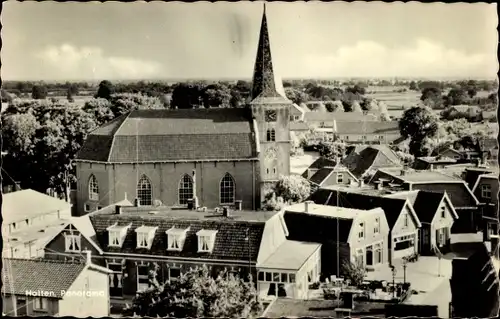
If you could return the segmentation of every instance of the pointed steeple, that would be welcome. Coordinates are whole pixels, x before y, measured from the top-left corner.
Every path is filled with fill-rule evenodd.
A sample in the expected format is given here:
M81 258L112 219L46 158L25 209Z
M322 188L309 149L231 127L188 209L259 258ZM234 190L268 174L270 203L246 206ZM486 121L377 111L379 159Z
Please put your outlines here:
M251 98L253 101L257 96L266 97L278 97L281 95L277 92L273 68L267 23L266 12L266 6L264 2L264 9L262 19L257 52L254 70L252 87Z

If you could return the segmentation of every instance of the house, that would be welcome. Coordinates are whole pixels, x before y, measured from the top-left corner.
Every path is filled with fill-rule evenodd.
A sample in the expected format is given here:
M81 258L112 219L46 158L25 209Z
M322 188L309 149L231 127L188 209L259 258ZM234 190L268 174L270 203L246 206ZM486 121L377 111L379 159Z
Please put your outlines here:
M101 267L90 262L90 257L87 257L87 261L70 262L36 259L4 259L2 269L2 288L3 310L4 315L21 317L32 316L67 316L90 317L104 317L110 315L109 282L107 278L110 272L108 269Z
M387 145L357 145L359 146L352 147L348 149L347 156L342 160L342 164L348 168L355 177L362 177L366 172L383 168L403 167L401 161L396 153Z
M499 217L498 210L499 208L498 203L499 183L498 179L499 175L497 171L496 173L491 173L479 175L479 176L472 190L472 191L480 203L484 205L482 214L484 223L483 227L485 235L484 239L489 241L491 235L498 234L498 229Z
M414 164L414 169L419 170L431 170L443 168L457 163L457 159L445 157L446 156L438 156L434 157L419 157L415 159Z
M391 198L374 195L361 192L359 188L353 187L332 186L319 189L311 195L310 200L317 204L327 205L362 210L369 210L377 208L381 208L385 215L389 229L389 239L387 243L388 254L385 255L391 265L397 259L418 254L419 232L421 224L411 204L407 199Z
M453 145L447 144L446 145L439 147L438 147L432 152L432 156L435 157L440 156L444 158L448 158L453 159L458 161L458 160L462 159L463 155L462 152L459 151L454 148Z
M497 122L497 111L482 111L481 113L481 117L482 121L491 122Z
M450 106L443 112L446 114L446 118L451 120L456 118L465 117L470 120L477 121L481 121L482 119L482 112L481 110L478 106L474 105L452 105L454 106Z
M337 161L332 160L325 157L319 157L312 163L310 165L302 175L302 177L306 178L307 179L311 178L313 175L321 169L327 167L334 167L337 165Z
M335 121L333 129L334 138L339 141L350 144L393 144L401 139L398 122L394 121L383 122L381 121L371 121L358 120L354 121Z
M479 202L465 181L460 178L437 171L416 171L408 169L384 168L378 170L373 176L369 183L372 184L378 181L385 188L391 189L397 191L425 190L428 191L445 191L450 199L459 217L453 224L452 233L476 233L481 227L482 222L481 215L481 211L479 207Z
M478 165L474 165L476 166L465 167L463 171L463 178L466 182L470 189L473 189L477 181L481 175L493 173L499 174L499 171L497 167L491 167Z
M252 84L248 107L241 108L134 110L123 115L89 133L74 161L78 178L77 185L77 210L80 215L93 211L99 206L103 207L123 199L122 194L127 193L140 200L141 205L153 206L153 202L160 202L164 205L187 207L192 204L196 206L213 208L222 206L239 207L249 210L258 209L266 196L281 175L290 175L290 115L294 104L280 93L282 85L273 70L267 19L265 11L262 18Z
M2 233L4 245L2 252L2 257L19 258L34 258L43 256L43 245L48 237L55 231L57 232L63 222L71 217L71 204L59 199L30 189L26 189L10 193L4 194L2 208Z
M293 103L291 108L290 109L290 124L294 123L295 122L303 121L304 119L304 115L306 112L304 109L297 105L298 104Z
M270 267L273 253L281 254L279 247L287 241L285 224L279 212L234 210L226 210L222 211L198 209L189 210L172 207L124 206L117 205L112 209L93 213L76 223L69 224L46 245L46 251L58 252L59 254L47 254L47 258L62 259L69 255L78 256L83 248L91 251L94 263L105 266L114 272L110 276L110 293L113 300L120 297L130 301L136 293L149 287L147 277L150 267L158 267L158 281L176 280L181 274L190 268L205 264L211 269L214 275L225 269L246 280L251 273L253 278L257 278L257 266ZM273 272L303 274L296 272L305 270L301 267L294 272L286 264L281 268L273 268ZM287 286L287 293L299 297L301 292ZM314 253L307 244L303 246L304 251ZM295 243L289 244L295 247L303 245Z
M480 242L473 243L462 243L453 245L452 249L456 257L452 260L452 277L450 281L450 285L452 290L452 313L449 317L460 318L469 318L476 317L480 318L499 317L500 301L499 275L498 260L490 255L484 243Z
M345 167L341 165L338 165L334 167L324 167L319 170L313 175L308 179L314 187L323 187L337 185L341 185L358 184L359 182L357 178Z
M389 227L383 211L379 208L363 210L316 204L307 200L307 202L293 205L284 208L284 219L288 232L287 240L317 243L321 244L321 278L329 278L331 274L338 276L343 273L343 266L345 262L352 262L368 269L373 269L385 264L387 260L387 246Z
M433 192L421 190L415 190L417 191L399 192L385 196L389 198L394 198L407 199L412 206L421 223L420 236L420 243L419 250L421 254L428 255L434 255L436 247L442 254L449 250L451 230L453 223L459 218L450 199L445 191L439 192Z

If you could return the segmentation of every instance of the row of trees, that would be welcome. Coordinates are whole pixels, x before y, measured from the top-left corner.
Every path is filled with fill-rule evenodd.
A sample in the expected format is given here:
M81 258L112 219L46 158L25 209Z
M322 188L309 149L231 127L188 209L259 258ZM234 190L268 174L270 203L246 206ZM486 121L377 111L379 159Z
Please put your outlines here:
M453 88L444 94L442 88L435 86L433 87L427 87L422 90L422 94L420 100L424 102L424 104L434 109L441 109L448 106L459 105L479 105L483 109L488 110L496 108L498 101L497 93L491 93L486 97L477 97L478 89L474 86L468 86Z

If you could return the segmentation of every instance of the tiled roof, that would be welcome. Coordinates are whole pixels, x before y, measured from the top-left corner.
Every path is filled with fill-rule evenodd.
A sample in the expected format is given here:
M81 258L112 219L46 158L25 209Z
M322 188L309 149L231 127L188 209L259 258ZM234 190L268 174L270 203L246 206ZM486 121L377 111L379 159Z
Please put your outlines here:
M320 184L336 169L332 168L320 168L309 180L312 182L318 185L322 185Z
M105 252L143 254L148 255L227 260L256 260L264 230L265 222L259 222L218 217L179 218L171 217L160 214L156 215L123 213L123 215L95 215L90 217L96 233L97 240ZM166 231L174 226L178 228L189 228L182 251L168 251ZM135 229L142 226L153 226L158 227L150 250L137 248ZM196 233L202 229L217 230L213 253L199 253ZM120 226L132 224L127 233L121 248L108 246L108 233L106 229L116 223ZM247 228L248 229L250 241L245 241ZM202 216L203 212L194 212Z
M31 189L27 189L5 194L3 195L2 212L2 216L4 223L10 223L41 215L60 210L69 210L72 206L63 200L35 191Z
M343 135L346 134L363 134L367 135L369 134L382 135L386 134L395 135L400 135L399 127L397 121L382 122L380 121L337 121L337 134Z
M308 112L304 114L304 121L309 122L325 122L325 125L333 126L333 120L337 121L337 126L341 122L355 122L359 121L376 122L379 120L375 115L371 114L364 115L364 114L356 112L317 112L311 111L313 112Z
M115 162L186 160L227 159L248 159L256 157L256 148L251 117L248 109L238 108L214 108L210 109L143 110L136 110L123 117L92 132L88 136L83 146L77 155L77 159L84 160Z
M307 131L309 130L309 126L304 122L290 122L290 131Z
M75 280L80 274L85 267L85 264L42 260L8 259L3 259L2 274L2 293L11 293L19 295L25 295L27 291L38 291L53 292L57 298L62 298L61 291L65 291L69 289Z
M320 169L328 166L333 167L335 167L336 163L336 162L327 158L323 157L320 157L314 161L308 168L309 169Z
M413 189L424 190L431 192L442 191L446 191L449 198L455 208L468 208L477 207L478 203L477 199L472 193L468 187L465 182L445 182L443 183L425 183L413 185Z
M376 208L381 208L385 211L386 218L391 229L394 225L405 205L406 199L393 198L367 195L367 194L356 193L354 188L351 192L342 191L331 189L320 188L308 198L318 204L329 205L364 210L370 210Z
M431 223L435 215L438 210L440 204L444 197L444 192L419 191L417 196L413 204L414 209L421 222Z
M288 239L292 240L319 243L331 243L337 241L337 228L339 231L338 238L339 242L347 242L350 232L353 220L322 215L307 214L302 212L292 212L286 211L284 214L284 218L289 234Z
M370 168L399 167L401 164L398 157L391 149L386 146L381 145L379 146L359 146L349 153L347 157L343 160L343 164L347 166L352 173L357 177L361 176Z

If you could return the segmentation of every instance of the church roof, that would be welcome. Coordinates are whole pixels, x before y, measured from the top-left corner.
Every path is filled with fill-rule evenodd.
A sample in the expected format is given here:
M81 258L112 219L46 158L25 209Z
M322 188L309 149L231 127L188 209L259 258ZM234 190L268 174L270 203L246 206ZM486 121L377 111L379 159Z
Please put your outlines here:
M248 109L236 108L212 108L214 109L135 110L108 123L90 133L75 159L83 160L116 163L121 162L144 162L167 161L233 159L248 159L257 158L256 145L251 118Z
M283 96L284 90L281 89L282 85L281 80L274 74L269 37L266 14L264 6L258 45L253 77L253 84L251 94L251 98L254 103L259 102L259 103L280 102L287 101L287 99ZM260 99L265 98L265 101L254 101L258 98ZM279 91L283 91L280 95Z

